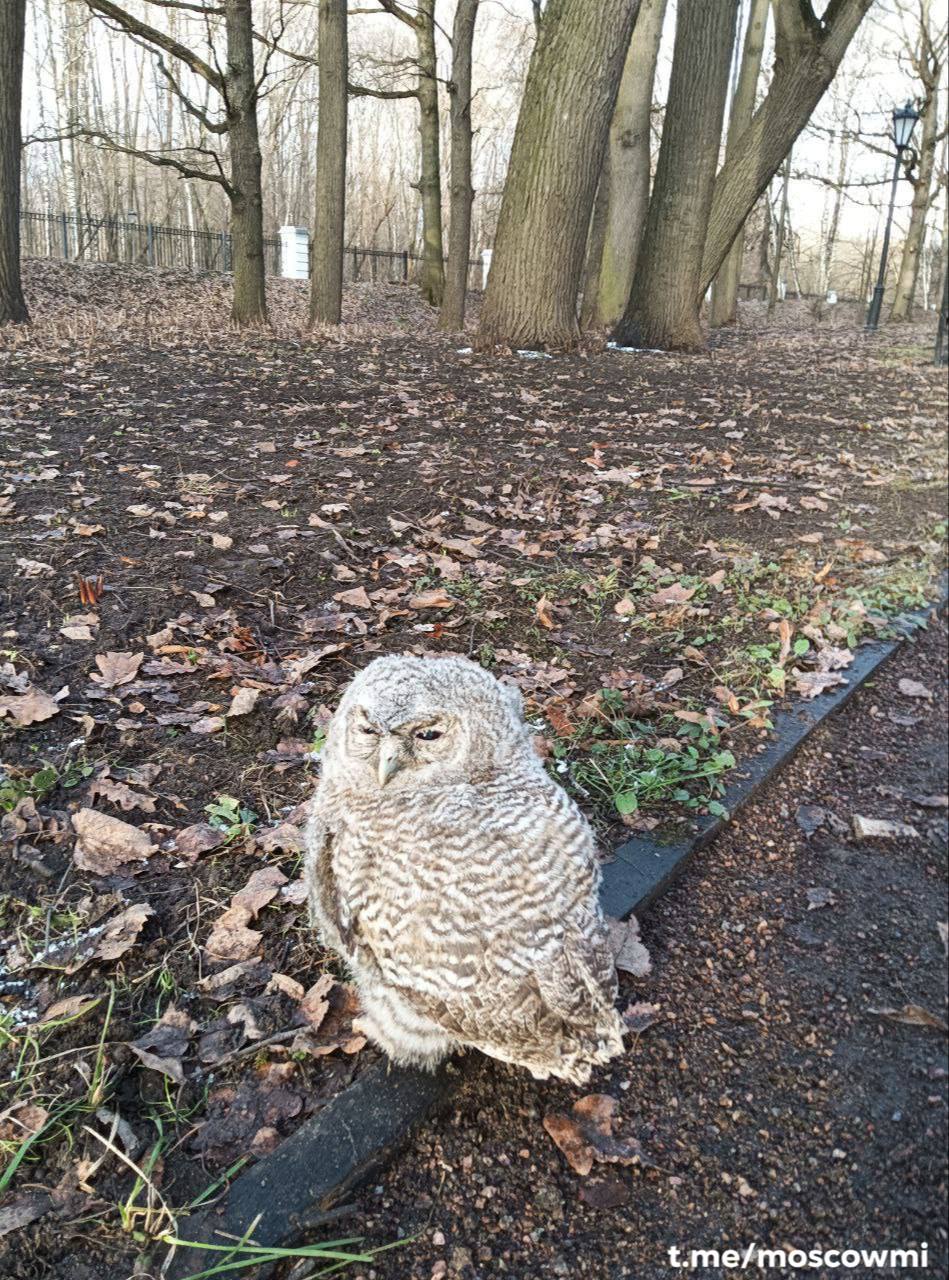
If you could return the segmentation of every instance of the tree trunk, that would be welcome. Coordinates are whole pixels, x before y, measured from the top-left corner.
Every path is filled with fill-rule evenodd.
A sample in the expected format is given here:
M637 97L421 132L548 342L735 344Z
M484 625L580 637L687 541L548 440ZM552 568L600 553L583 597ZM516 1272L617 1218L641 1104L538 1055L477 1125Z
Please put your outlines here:
M434 307L441 305L445 284L441 197L439 106L434 21L435 0L419 0L415 28L419 70L418 91L421 169L419 184L422 207L423 233L421 290L424 298Z
M731 108L726 145L726 159L733 153L738 140L751 123L754 113L756 94L763 54L769 7L769 0L751 0L738 80ZM714 282L709 315L710 324L713 328L734 324L737 319L737 300L741 274L743 251L743 229L737 236Z
M319 70L318 125L316 151L316 187L312 270L309 320L311 324L339 324L341 319L345 214L345 189L347 154L348 48L346 0L320 0L318 36Z
M583 328L611 328L621 317L630 292L648 206L650 178L650 126L653 86L667 0L642 0L623 70L593 217L581 319Z
M679 0L673 62L664 125L649 211L630 298L615 335L623 345L676 350L703 349L705 341L700 320L702 255L719 151L738 5L737 0Z
M478 337L480 346L500 344L533 348L574 345L578 340L577 301L592 205L625 56L639 0L602 0L594 7L586 0L549 0L531 60L512 147Z
M258 87L255 74L251 0L225 0L227 59L225 74L232 191L230 195L234 285L232 321L240 326L267 323L263 236L263 206L261 182L261 159L257 115Z
M471 180L472 131L471 123L472 47L479 0L458 0L452 31L452 79L450 100L451 148L450 227L447 279L438 328L450 332L461 332L464 327L464 322L471 233L471 216L474 193Z
M715 277L754 204L767 187L832 80L847 47L873 0L831 0L819 21L807 0L773 0L775 23L775 57L774 72L768 94L716 177L699 286L700 296Z
M20 261L20 197L22 77L25 31L26 0L3 0L0 4L0 323L29 323L29 315L22 291Z
M922 119L922 134L919 150L919 168L913 184L914 188L909 228L904 241L894 299L889 319L895 323L911 319L928 212L932 201L931 190L938 130L938 91L930 94Z

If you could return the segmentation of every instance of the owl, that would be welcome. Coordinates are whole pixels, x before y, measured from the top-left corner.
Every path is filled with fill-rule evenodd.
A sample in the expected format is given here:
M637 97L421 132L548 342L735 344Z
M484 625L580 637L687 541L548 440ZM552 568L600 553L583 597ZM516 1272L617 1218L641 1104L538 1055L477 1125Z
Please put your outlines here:
M593 1068L622 1052L622 1022L614 1007L617 977L598 900L599 873L591 828L566 792L547 775L530 739L520 695L469 659L395 656L375 659L349 683L328 729L320 780L307 833L306 871L312 915L324 941L348 965L362 1001L361 1030L395 1062L431 1068L456 1049L469 1048L527 1069L538 1079L555 1076L580 1085Z

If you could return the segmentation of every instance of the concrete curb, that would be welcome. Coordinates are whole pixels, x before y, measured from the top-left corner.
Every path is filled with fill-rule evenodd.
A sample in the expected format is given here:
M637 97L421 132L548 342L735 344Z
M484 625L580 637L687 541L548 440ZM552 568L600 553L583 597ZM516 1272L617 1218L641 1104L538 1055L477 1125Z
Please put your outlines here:
M253 1236L254 1244L286 1246L300 1239L313 1216L338 1204L351 1188L385 1163L415 1130L450 1099L464 1075L464 1063L449 1063L434 1074L376 1064L268 1156L235 1179L217 1207L178 1221L177 1236L196 1241L239 1239L260 1214ZM793 756L807 738L874 676L906 639L947 606L947 583L944 577L937 601L923 610L903 615L891 624L897 637L861 647L847 673L849 683L776 715L774 733L760 753L733 774L724 802L730 818L701 817L684 839L665 843L646 837L635 837L618 848L614 860L604 866L600 900L606 913L620 919L644 909L682 874L689 862ZM189 1249L176 1252L164 1273L166 1280L183 1280L223 1257Z

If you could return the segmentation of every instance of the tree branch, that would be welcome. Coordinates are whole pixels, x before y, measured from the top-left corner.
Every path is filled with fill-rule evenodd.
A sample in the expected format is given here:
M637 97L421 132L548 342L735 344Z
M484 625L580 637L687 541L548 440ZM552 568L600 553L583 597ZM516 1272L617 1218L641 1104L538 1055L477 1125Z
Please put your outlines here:
M85 127L76 126L67 136L84 138L96 141L104 149L135 157L157 167L169 167L175 169L182 177L212 182L220 185L231 199L238 193L224 173L219 156L210 149L198 147L185 147L180 150L211 157L218 172L211 172L194 167L168 154L158 154L120 144L103 132ZM52 139L43 138L39 141L48 141Z
M182 62L197 75L204 79L217 90L223 93L224 89L223 77L194 52L169 35L136 18L109 0L84 0L88 8L101 17L111 19L126 34L136 36Z

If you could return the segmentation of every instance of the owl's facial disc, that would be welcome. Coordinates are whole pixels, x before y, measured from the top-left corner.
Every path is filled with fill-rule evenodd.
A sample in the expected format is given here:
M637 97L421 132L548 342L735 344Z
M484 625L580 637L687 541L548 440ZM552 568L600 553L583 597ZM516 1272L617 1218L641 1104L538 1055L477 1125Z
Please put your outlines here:
M456 748L455 719L447 714L433 713L413 717L399 722L379 723L363 708L359 706L353 719L358 754L374 765L379 787L385 787L396 775L406 771L416 777L428 765L445 762Z

